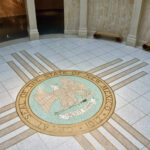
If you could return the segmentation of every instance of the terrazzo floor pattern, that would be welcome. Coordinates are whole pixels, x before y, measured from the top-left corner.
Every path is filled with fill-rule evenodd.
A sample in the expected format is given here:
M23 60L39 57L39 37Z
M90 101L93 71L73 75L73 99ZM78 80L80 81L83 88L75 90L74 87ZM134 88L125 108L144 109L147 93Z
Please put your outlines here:
M75 150L86 149L88 150L95 149L99 150L104 149L117 149L121 150L126 149L142 149L140 150L150 149L150 91L150 66L147 64L150 63L150 53L143 51L140 47L136 48L127 46L123 43L117 43L112 41L88 39L82 39L75 37L65 37L61 36L38 40L34 41L29 41L0 48L0 106L1 110L4 110L5 106L12 104L11 108L1 112L0 110L0 118L2 122L0 124L0 149L21 150L39 149L46 150L54 149L61 150ZM108 122L93 132L73 137L58 137L45 135L31 130L27 137L25 134L26 130L30 131L30 128L21 123L19 117L15 115L15 109L13 104L15 101L17 94L21 88L27 81L44 72L43 67L48 71L63 69L88 71L100 76L112 87L115 92L116 100L116 106L115 113ZM4 129L12 126L11 132L5 130L6 134L3 133ZM18 142L9 139L14 139L20 134ZM25 75L19 77L18 72ZM16 71L15 64L20 70ZM24 52L27 52L28 56L24 56ZM20 55L21 60L17 59ZM137 139L142 136L142 139ZM117 122L118 117L119 121Z

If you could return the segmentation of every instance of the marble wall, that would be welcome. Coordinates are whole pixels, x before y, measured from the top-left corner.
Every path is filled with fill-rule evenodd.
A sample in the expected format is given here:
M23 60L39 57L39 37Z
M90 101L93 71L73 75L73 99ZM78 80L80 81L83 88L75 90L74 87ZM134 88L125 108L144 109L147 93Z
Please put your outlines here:
M129 29L130 22L132 14L133 6L133 0L89 0L88 19L88 30L91 31L98 31L111 32L121 34L125 37L127 36Z
M99 31L117 33L123 35L125 41L129 32L132 15L133 10L134 0L88 0L88 33L90 34L96 32L94 31ZM66 32L68 29L70 34L76 33L79 28L79 21L80 1L78 0L64 0L66 1L65 8L66 15L65 16L65 22L66 28L65 26ZM142 43L141 41L145 42L150 41L150 0L142 0L144 1L143 6L143 10L140 22L141 22L140 27L139 25L138 35L137 40L138 38L138 42Z
M141 17L139 29L138 34L138 39L139 43L150 42L150 0L144 0L143 5L142 15Z
M122 34L125 38L127 36L132 13L133 4L133 0L88 0L88 32L100 31L104 31ZM66 10L67 16L66 21L67 19L67 25L66 29L72 30L76 30L78 29L79 21L78 17L79 13L79 0L73 1L75 0L69 0L71 1L67 2Z
M80 0L64 0L64 13L65 19L64 17L65 23L65 33L68 34L76 34L78 33L79 25L79 20L80 4Z

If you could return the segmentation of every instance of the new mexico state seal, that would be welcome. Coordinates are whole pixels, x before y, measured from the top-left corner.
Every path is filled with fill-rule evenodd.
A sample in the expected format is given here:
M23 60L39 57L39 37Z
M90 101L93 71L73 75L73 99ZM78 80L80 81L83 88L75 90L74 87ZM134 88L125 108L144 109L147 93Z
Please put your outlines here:
M71 70L60 70L58 71L50 72L39 76L33 79L26 84L20 91L17 97L16 104L16 109L19 116L24 123L31 128L39 132L46 134L58 136L72 136L89 132L97 128L106 122L110 118L114 111L115 107L115 97L113 92L109 85L98 77L92 74L86 72Z

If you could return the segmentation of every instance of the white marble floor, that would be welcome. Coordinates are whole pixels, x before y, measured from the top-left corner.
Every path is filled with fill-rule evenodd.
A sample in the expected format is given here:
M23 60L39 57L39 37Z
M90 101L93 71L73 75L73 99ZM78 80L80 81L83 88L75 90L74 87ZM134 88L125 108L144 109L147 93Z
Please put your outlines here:
M26 51L49 71L53 71L50 67L34 55L34 54L38 52L49 60L58 67L62 69L72 69L86 71L121 57L122 62L115 64L96 72L95 74L101 73L117 66L132 59L137 58L139 59L138 62L134 63L129 66L123 67L101 78L106 80L110 77L114 76L132 67L137 66L144 62L150 63L150 52L146 52L139 47L135 48L127 46L123 43L117 43L113 41L101 40L103 39L97 40L91 38L85 39L74 37L67 37L60 36L54 37L32 41L23 42L15 44L0 48L0 109L5 106L11 103L15 102L17 94L23 85L25 84L21 78L10 68L7 62L12 61L31 79L33 78L33 75L18 62L11 54L16 53L24 59L30 66L34 68L37 73L42 74L41 70L32 63L24 56L19 52L23 50ZM118 83L140 72L144 71L148 74L116 90L115 91L116 100L117 102L115 112L119 116L138 131L149 140L150 140L150 65L147 64L146 66L139 69L110 83L110 86L113 86ZM74 150L87 149L81 144L83 143L78 141L73 137L55 137L46 135L39 133L35 133L35 134L16 143L12 146L7 149L12 150L53 150L51 149L60 150ZM121 127L111 118L108 122L113 126L139 149L145 150L149 148L145 145L137 140L133 135L129 134L126 130ZM128 147L121 142L114 136L107 131L103 126L98 129L117 149L128 149ZM7 141L11 138L25 131L28 127L23 125L22 127L0 138L0 147L3 142ZM98 150L105 149L104 145L96 140L90 133L82 135L92 144L92 147ZM17 117L7 122L0 124L0 132L5 128L20 120L19 117ZM1 118L15 111L15 108L10 109L10 110L0 114L0 118ZM150 141L148 146L150 147Z

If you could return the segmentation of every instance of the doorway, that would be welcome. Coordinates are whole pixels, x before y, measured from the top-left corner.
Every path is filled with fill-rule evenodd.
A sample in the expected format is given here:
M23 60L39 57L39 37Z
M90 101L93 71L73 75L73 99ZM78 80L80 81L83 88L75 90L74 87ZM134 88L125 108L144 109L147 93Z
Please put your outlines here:
M25 4L24 0L0 0L0 42L2 42L10 40L19 38L26 37L28 36L27 29L27 19L26 15Z
M40 35L47 34L53 34L60 33L64 33L64 5L63 0L35 0L36 13L37 17L37 22L38 30Z

